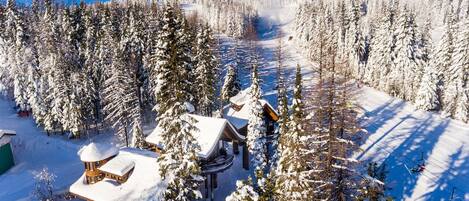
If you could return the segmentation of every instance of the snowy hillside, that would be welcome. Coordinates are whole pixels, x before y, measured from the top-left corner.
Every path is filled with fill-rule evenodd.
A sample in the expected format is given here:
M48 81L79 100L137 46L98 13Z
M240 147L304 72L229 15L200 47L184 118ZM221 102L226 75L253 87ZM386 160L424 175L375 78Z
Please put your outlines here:
M389 170L389 177L387 181L390 188L389 193L398 200L402 199L411 200L449 200L453 194L453 200L469 200L469 186L468 182L469 170L469 126L462 122L442 117L438 114L418 110L411 104L368 87L364 87L359 90L356 102L362 111L361 124L369 133L364 137L360 152L355 154L357 160L366 161L385 162ZM277 44L276 32L281 31L285 42L292 33L292 24L295 8L285 7L260 10L261 20L261 40L259 44L263 51L262 55L265 62L261 65L266 72L271 71L269 67L274 65L272 55L269 51L274 50ZM298 62L304 69L303 71L306 78L314 78L314 73L310 71L315 66L302 57L300 53L292 42L287 42L286 65L292 72ZM410 169L418 165L421 158L426 163L426 170L420 174L410 173L405 166ZM268 84L263 87L267 94L272 88ZM271 101L276 101L275 96ZM263 79L268 80L269 76Z

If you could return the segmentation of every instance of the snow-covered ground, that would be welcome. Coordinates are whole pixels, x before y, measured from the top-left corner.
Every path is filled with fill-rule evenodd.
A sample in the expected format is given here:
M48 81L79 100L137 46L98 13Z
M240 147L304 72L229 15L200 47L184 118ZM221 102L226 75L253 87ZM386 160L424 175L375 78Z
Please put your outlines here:
M389 172L387 182L390 188L387 192L398 200L465 200L469 200L469 125L452 119L442 117L438 114L430 112L418 111L410 104L368 87L363 87L357 92L356 103L363 110L364 114L361 118L361 124L364 129L368 130L368 134L363 138L363 143L355 157L364 163L370 161L385 162ZM275 76L271 76L275 71L275 58L273 54L278 43L279 31L286 47L284 66L291 77L297 63L301 65L306 82L310 82L314 77L314 65L305 59L297 48L293 41L287 39L293 35L293 20L295 12L294 5L271 8L264 8L259 11L261 19L258 29L260 38L259 47L262 58L261 70L264 81L263 89L271 101L275 102L276 93L273 89ZM410 174L406 167L410 169L416 166L421 158L426 164L425 170L419 174Z
M80 146L73 142L66 141L57 136L49 137L38 128L37 129L32 119L28 118L23 119L18 117L14 111L12 102L0 98L0 128L4 129L15 130L17 134L12 141L15 162L15 166L5 173L0 176L0 200L29 200L32 191L34 187L34 180L33 182L34 171L39 171L44 167L48 167L49 171L56 174L57 178L55 184L56 189L66 189L70 183L81 175L83 166L76 154Z
M31 192L34 190L34 173L39 171L46 166L50 172L56 175L54 186L56 192L66 191L70 185L83 173L84 167L82 162L80 162L77 152L82 146L90 141L86 139L78 140L67 140L65 136L53 136L49 137L39 128L37 128L34 122L31 118L19 118L16 114L13 108L13 102L0 98L0 129L16 130L17 134L12 141L15 166L0 176L0 200L4 201L25 200L32 200ZM92 140L97 141L112 140L112 136L104 134Z

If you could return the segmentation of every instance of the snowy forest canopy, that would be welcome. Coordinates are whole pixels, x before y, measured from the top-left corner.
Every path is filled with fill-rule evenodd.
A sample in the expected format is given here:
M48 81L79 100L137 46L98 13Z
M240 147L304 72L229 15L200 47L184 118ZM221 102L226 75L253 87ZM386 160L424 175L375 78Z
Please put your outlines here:
M163 49L168 46L173 46L177 41L181 62L186 74L179 79L190 84L184 89L187 96L187 102L193 104L199 113L210 113L215 106L215 79L218 74L215 50L216 46L210 27L193 16L185 17L182 10L178 8L171 15L172 21L163 16L168 5L152 4L113 3L87 5L83 3L65 7L57 5L52 1L33 1L31 7L17 7L14 0L9 0L5 6L0 6L0 92L14 97L18 112L31 112L38 125L43 127L49 133L69 131L72 137L79 137L94 128L98 129L110 126L116 129L119 136L127 145L138 146L142 138L141 126L143 121L148 121L148 112L154 109L156 96L153 95L160 90L163 73L160 67L171 52Z
M298 8L295 25L296 39L298 44L313 61L319 62L327 52L326 47L332 44L338 47L340 60L350 66L347 72L357 80L392 95L415 103L418 109L442 111L445 116L449 116L465 122L469 121L469 1L448 1L440 0L414 1L357 1L336 0L327 2L319 1L304 4ZM419 6L423 4L428 5L423 9Z

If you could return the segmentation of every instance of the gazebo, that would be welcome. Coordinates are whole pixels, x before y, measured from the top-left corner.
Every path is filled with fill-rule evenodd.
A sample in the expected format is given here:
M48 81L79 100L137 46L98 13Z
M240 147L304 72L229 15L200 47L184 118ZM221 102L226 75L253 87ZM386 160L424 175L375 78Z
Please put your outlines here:
M84 163L85 169L85 182L88 184L92 184L101 181L105 175L99 168L105 164L114 157L118 154L118 149L114 146L106 144L91 143L87 145L80 149L78 153L80 157L80 160Z
M87 150L100 150L100 152L86 152L93 153L100 156L91 159L94 160L100 160L105 163L99 164L101 165L94 170L99 172L100 180L93 183L88 183L88 170L77 180L69 187L69 192L76 197L83 200L104 201L137 200L141 200L143 196L149 197L150 196L156 200L161 200L159 196L165 189L165 185L159 174L159 167L156 161L158 156L154 152L132 148L122 148L116 151L115 147L108 145L90 144L84 148L85 150L81 152L80 157ZM104 159L109 158L109 160L101 160ZM97 147L97 149L92 147Z

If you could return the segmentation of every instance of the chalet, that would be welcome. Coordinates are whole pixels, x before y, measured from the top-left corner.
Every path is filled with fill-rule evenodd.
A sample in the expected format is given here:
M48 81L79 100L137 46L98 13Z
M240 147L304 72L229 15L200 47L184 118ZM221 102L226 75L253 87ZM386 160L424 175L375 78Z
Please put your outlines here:
M190 114L190 116L196 120L195 126L197 129L193 134L201 149L198 154L201 164L202 172L205 177L205 189L202 189L205 193L206 198L217 186L217 174L229 168L233 163L234 156L228 153L223 142L232 142L233 150L233 154L239 154L239 145L243 144L243 167L248 170L249 166L249 159L247 147L245 145L245 136L238 133L236 128L231 123L225 119L200 116ZM161 131L159 128L155 128L151 134L146 137L146 142L150 144L157 153L164 149L164 145L162 144L160 135Z
M122 200L123 198L131 200L140 200L142 195L150 191L151 195L160 196L166 184L159 175L157 157L165 147L161 140L161 129L157 127L145 139L149 146L151 151L128 148L118 149L114 146L92 143L82 148L78 153L85 169L83 174L70 188L70 193L81 199L88 200ZM204 184L201 190L207 199L213 193L213 189L217 187L217 174L224 171L232 166L235 155L240 153L239 146L242 147L243 169L249 169L249 154L246 144L246 131L249 115L248 107L245 106L246 100L246 92L242 92L239 96L234 97L231 104L225 107L225 114L226 119L207 117L192 114L188 114L196 121L193 135L201 149L198 154L203 175L205 179ZM269 128L269 132L273 132L273 123L278 120L278 115L274 108L265 100L261 100L264 107L265 120ZM231 143L233 153L228 153L229 143Z
M119 150L114 146L92 143L81 149L78 153L82 162L84 163L85 171L83 175L74 183L69 188L70 193L83 200L93 200L97 201L101 200L105 201L110 200L120 200L127 198L134 200L138 200L147 189L156 189L156 186L162 182L158 172L158 166L156 162L157 155L153 152L149 151L130 148L123 148Z
M2 174L14 166L14 160L11 143L11 137L15 136L16 132L15 131L5 130L0 130L0 174Z
M249 99L249 88L240 92L235 96L230 98L230 104L225 106L223 109L223 117L227 119L231 123L234 125L238 132L245 136L247 135L247 128L250 114L249 107L245 105L248 103ZM271 106L267 100L261 99L260 101L263 106L264 114L265 124L267 128L267 135L272 135L274 131L274 123L278 121L279 116L276 110L272 105Z

